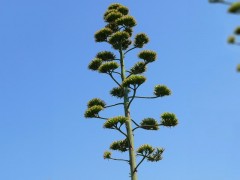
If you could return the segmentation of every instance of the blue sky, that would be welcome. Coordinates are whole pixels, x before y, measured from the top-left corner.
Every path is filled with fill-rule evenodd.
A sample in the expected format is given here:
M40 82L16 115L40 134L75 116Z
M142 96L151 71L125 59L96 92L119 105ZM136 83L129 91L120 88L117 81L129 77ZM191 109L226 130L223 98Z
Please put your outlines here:
M109 0L102 1L92 0L85 1L69 0L34 0L1 0L0 5L0 143L0 179L9 180L61 180L128 179L129 168L125 163L107 161L103 160L102 155L112 141L123 138L116 132L103 129L101 120L87 119L83 117L87 101L94 97L100 97L110 104L118 101L111 97L108 92L115 85L108 77L88 70L87 66L98 51L112 49L105 44L95 43L93 37L95 32L104 26L102 16L109 4L117 2ZM148 80L141 88L139 93L143 95L151 95L153 87L157 84L164 84L171 88L173 95L162 99L146 100L136 100L133 104L131 113L137 122L148 116L159 119L160 114L164 112L174 112L179 120L179 125L173 129L162 128L156 132L146 132L142 130L135 133L136 146L146 143L165 148L164 159L158 163L145 162L139 169L139 179L196 180L239 180L240 144L239 117L240 103L239 99L240 85L240 75L235 72L236 64L240 62L238 47L230 46L225 41L239 23L239 17L227 14L225 6L208 4L207 0L201 1L184 0L175 2L171 1L151 0L138 2L123 0L116 1L129 7L131 14L136 18L138 26L134 29L134 33L144 32L149 35L151 42L144 48L158 51L158 61L150 65L146 74ZM138 50L130 52L127 58L128 67L137 60ZM108 116L119 115L123 113L121 109L114 108L109 111L105 110L104 115Z

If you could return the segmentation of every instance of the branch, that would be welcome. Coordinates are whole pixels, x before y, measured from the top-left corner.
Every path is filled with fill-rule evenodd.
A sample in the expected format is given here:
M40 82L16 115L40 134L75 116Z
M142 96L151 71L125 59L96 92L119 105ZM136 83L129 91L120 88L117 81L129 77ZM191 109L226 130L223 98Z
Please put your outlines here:
M140 165L145 159L147 156L143 155L145 156L141 155L142 156L143 156L142 160L140 161L134 170L134 172L137 172L137 170Z
M136 123L132 118L131 120L138 128L140 125Z
M124 51L124 55L131 51L132 50L138 47L133 46L135 47L128 49L125 53Z
M134 86L133 92L134 90L133 95L131 98L130 102L128 104L127 108L128 110L130 106L135 97L136 93L136 91L139 86L137 87Z
M108 158L108 159L120 161L124 161L128 163L130 163L130 161L128 160L115 158Z
M113 73L121 75L119 72L112 71L111 73Z
M108 118L106 118L100 117L99 115L94 118L96 118L106 120L108 120Z
M160 98L156 96L152 97L138 96L133 97L136 98L142 98L149 99ZM130 96L131 99L133 96Z
M127 138L128 138L127 134L125 134L119 127L118 128L116 124L115 126L114 126L116 130L117 130Z
M113 80L117 85L121 87L121 84L113 77L112 73L107 73Z
M145 129L143 128L145 127L156 127L153 125L147 125L141 126L139 125L132 130L133 131L134 131L139 128ZM155 125L157 126L161 126L163 124L157 124L159 125Z
M123 105L125 103L117 103L112 105L106 106L103 108L107 108L119 105Z

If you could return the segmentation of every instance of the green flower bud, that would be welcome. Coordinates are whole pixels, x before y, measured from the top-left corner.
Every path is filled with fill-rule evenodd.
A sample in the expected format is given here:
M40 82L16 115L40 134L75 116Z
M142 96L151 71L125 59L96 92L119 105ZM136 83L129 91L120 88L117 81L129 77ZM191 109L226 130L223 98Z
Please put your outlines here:
M155 119L151 118L145 118L145 120L144 118L140 124L142 127L141 128L148 130L158 130L159 129L158 124L158 123Z
M91 107L86 110L84 116L87 118L93 118L97 117L99 112L104 109L102 106L98 105L95 105Z
M110 159L111 157L111 152L107 151L105 151L103 156L105 160L106 159Z
M148 63L152 62L156 60L157 56L156 52L149 50L145 50L141 51L138 55L139 58L144 60L144 61Z
M106 105L106 103L102 100L98 98L94 98L90 100L87 105L89 109L90 108L94 106L100 106L104 108Z
M131 76L125 79L122 84L124 87L127 87L131 85L137 86L135 85L139 86L145 82L146 80L146 78L144 76L140 75L131 75Z
M132 27L136 26L136 22L134 18L131 16L128 15L124 16L116 20L116 23L119 25L123 25L128 27Z
M102 64L102 60L98 58L96 58L92 60L88 66L89 69L94 71L98 70L98 69L101 65Z
M115 23L110 23L105 26L105 27L111 29L113 33L117 32L119 29L117 24Z
M121 151L122 152L126 152L128 149L129 148L127 139L118 141L113 142L110 146L110 149L115 150Z
M165 112L167 113L163 113L161 116L161 125L168 127L172 127L177 125L178 124L178 120L175 115L176 114Z
M137 153L144 155L151 155L149 154L153 153L154 149L153 147L147 144L145 144L141 146L137 149Z
M119 32L121 31L114 33L109 40L110 44L120 44L125 41L130 37L128 33L123 31L124 32Z
M102 60L103 61L111 61L115 59L115 56L112 52L108 51L103 51L99 52L96 56L96 58L98 58Z
M230 44L234 44L235 42L235 37L233 36L229 36L227 42Z
M154 87L154 94L158 97L168 96L171 95L171 90L169 89L164 85L158 85Z
M238 64L237 67L237 72L240 72L240 64Z
M110 61L112 62L107 62L101 65L98 69L99 72L102 73L107 73L112 71L118 68L119 66L120 65L116 62L114 62Z
M123 98L124 96L124 88L118 87L114 87L116 88L113 88L110 92L111 95L118 98ZM129 88L127 91L130 92Z
M132 36L132 32L133 32L132 28L126 27L124 30L124 32L126 32L130 35L128 36Z
M123 14L123 15L127 15L129 12L128 8L124 6L119 6L117 9L117 11Z
M107 38L112 34L112 30L108 28L104 28L100 30L95 33L95 41L98 42L102 42L107 41Z
M146 69L146 64L143 62L138 62L130 69L132 70L130 70L132 74L141 74L145 72L147 68Z
M162 160L162 154L164 151L164 149L162 148L158 148L154 149L154 152L149 156L147 158L148 161L155 162Z
M113 3L115 4L111 4L108 8L108 10L117 9L122 6L122 5L118 3Z
M236 28L234 33L237 35L240 35L240 27L238 27Z
M231 4L228 10L229 13L240 13L240 2L235 2Z
M112 38L109 38L109 43L112 44L113 48L116 49L120 49L122 47L123 50L127 48L131 43L131 42L128 38L130 37L128 33L123 31L121 33L120 31L115 33L110 37Z
M134 44L135 47L141 48L150 41L149 40L149 39L146 34L142 33L140 33L141 34L137 34L135 37Z
M104 20L107 22L112 23L110 22L115 22L115 21L123 16L122 13L115 11L113 11L109 13L105 16Z
M104 128L113 129L115 125L116 127L119 122L121 126L123 124L128 120L127 117L122 116L118 116L116 117L110 118L105 122L103 126Z

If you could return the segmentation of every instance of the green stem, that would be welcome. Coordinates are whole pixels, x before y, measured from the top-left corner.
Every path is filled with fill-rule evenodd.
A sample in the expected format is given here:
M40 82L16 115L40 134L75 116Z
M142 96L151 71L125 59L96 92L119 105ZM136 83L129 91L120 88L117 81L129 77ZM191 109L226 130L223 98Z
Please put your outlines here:
M137 180L137 172L135 171L136 169L136 157L134 147L134 139L132 129L132 124L131 122L130 111L128 106L129 102L128 89L127 87L124 87L124 107L125 117L129 118L128 119L126 123L126 129L128 138L129 148L129 160L131 176L131 180ZM125 72L126 72L124 64L124 56L122 48L121 47L119 51L120 55L121 73L121 77L123 82L124 81L126 77Z

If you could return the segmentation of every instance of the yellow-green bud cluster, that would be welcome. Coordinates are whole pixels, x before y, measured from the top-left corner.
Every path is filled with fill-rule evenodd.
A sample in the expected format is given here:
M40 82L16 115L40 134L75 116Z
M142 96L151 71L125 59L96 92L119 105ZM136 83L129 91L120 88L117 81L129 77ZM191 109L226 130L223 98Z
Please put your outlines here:
M112 52L108 51L103 51L99 52L96 56L96 58L98 58L102 60L103 61L111 61L115 59L116 58L114 54Z
M156 60L157 56L156 52L149 50L145 50L141 51L138 55L138 56L141 60L142 59L147 63L148 63L152 62Z
M158 85L154 87L154 93L157 97L161 97L171 95L171 90L169 89L164 85Z
M111 118L110 118L104 123L103 127L105 128L112 129L116 127L118 123L119 124L121 125L124 124L127 120L127 118L123 116L119 116Z
M124 96L124 88L120 87L116 87L114 88L110 91L110 93L111 95L118 98L123 98ZM130 92L129 88L127 91Z
M107 38L112 34L112 30L109 28L104 28L100 30L95 33L95 41L98 42L103 42L107 41Z
M234 44L235 42L235 37L233 36L229 36L227 40L228 43L230 44Z
M93 106L102 106L104 108L106 105L106 103L102 100L98 98L94 98L90 100L87 105L89 109L90 108Z
M107 73L111 72L119 67L119 64L116 62L111 61L109 62L103 63L98 69L99 72L102 73Z
M146 65L146 63L142 62L138 62L130 69L132 70L130 70L132 74L141 74L145 72L147 68Z
M127 139L118 141L113 142L110 146L110 149L115 150L121 151L122 152L126 152L128 149L129 148Z
M167 113L163 113L161 116L161 125L168 127L172 127L177 125L178 124L178 120L175 115L176 114L165 112Z
M136 85L138 86L142 84L146 81L146 78L144 76L140 75L133 75L129 77L124 80L122 84L124 87L128 87L131 85L137 86Z
M137 34L135 37L134 44L134 46L138 48L142 48L143 46L149 42L149 39L145 33L139 33L141 34Z
M236 14L240 13L240 2L235 2L231 4L228 10L229 13L238 13Z
M98 117L99 112L104 109L101 105L95 105L91 107L86 110L84 116L87 118L93 118Z
M101 65L102 64L102 60L98 58L93 59L89 64L88 67L89 69L94 71L98 70L98 69Z
M105 159L110 159L111 157L111 152L107 151L105 151L103 157Z
M131 16L128 15L124 16L116 20L116 23L119 25L121 25L125 27L130 27L131 28L135 26L136 26L136 22L134 18Z
M152 118L147 118L143 119L141 123L140 122L141 128L148 130L158 130L159 128L158 122L154 119Z

